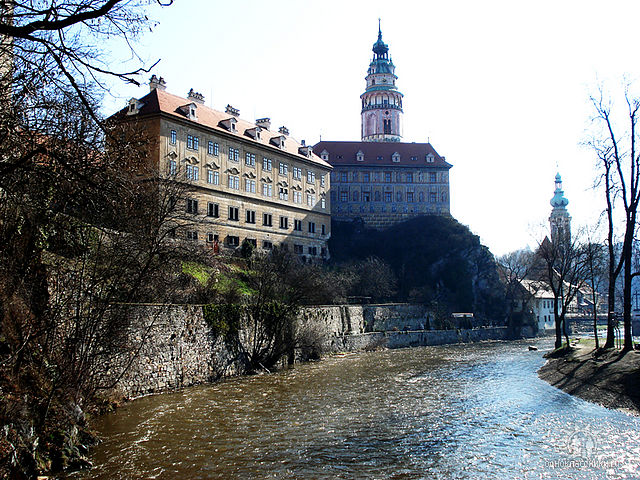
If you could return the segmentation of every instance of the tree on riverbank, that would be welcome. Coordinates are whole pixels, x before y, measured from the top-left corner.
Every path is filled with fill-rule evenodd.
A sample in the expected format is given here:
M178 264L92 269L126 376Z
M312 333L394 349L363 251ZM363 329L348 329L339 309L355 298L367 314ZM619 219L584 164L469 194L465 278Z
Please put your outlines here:
M132 347L126 337L125 304L140 298L144 292L140 285L164 280L158 273L173 253L171 245L163 241L171 232L170 214L176 208L174 185L162 182L142 182L122 170L122 159L144 163L145 139L138 137L129 142L111 142L112 135L120 135L99 118L100 74L135 82L137 71L120 73L107 70L98 50L107 37L120 36L127 42L148 24L142 6L151 2L116 0L51 1L47 2L1 1L0 19L0 301L0 421L4 433L0 438L0 476L31 479L36 472L69 467L77 460L78 427L84 426L84 413L96 389L107 386L128 362L114 363L107 373L103 360Z
M621 132L617 127L616 114L613 109L613 101L607 97L602 88L591 100L595 112L594 123L598 129L587 143L596 153L601 172L600 183L603 187L604 198L606 203L608 267L609 296L608 303L609 310L607 336L605 348L614 348L615 308L615 290L617 277L622 275L623 289L624 350L633 349L631 325L633 265L633 245L635 241L638 205L640 201L640 145L638 141L638 117L640 113L640 98L632 96L628 84L624 90L624 100L626 104L626 117L627 129ZM615 246L618 219L615 215L614 209L615 205L622 205L624 214L622 221L622 249L617 253Z

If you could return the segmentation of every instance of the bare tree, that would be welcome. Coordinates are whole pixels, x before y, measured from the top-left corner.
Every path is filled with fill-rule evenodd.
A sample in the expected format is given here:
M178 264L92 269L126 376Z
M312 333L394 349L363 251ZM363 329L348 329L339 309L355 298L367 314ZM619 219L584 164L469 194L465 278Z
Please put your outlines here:
M631 325L632 295L632 267L633 243L635 236L637 211L640 200L640 153L637 147L637 125L640 106L640 99L631 96L627 85L624 96L627 107L628 130L622 135L617 131L613 115L612 101L606 99L601 88L599 95L591 98L595 113L595 119L602 128L602 132L598 134L589 143L594 148L603 171L604 189L608 222L609 284L609 324L605 348L612 348L614 344L613 328L615 323L613 317L616 279L622 273L623 279L624 350L633 349ZM622 250L617 255L614 246L614 207L615 203L622 203L624 210Z
M584 286L587 275L584 250L576 239L577 235L570 241L560 241L553 243L546 237L540 246L538 252L544 267L543 279L548 285L554 296L553 303L556 335L555 344L556 349L562 347L562 338L564 334L567 346L569 345L569 340L566 322L566 316L580 289Z
M505 255L497 259L497 262L500 274L505 286L505 297L507 300L507 310L508 324L514 328L522 327L526 313L529 309L530 302L534 297L538 288L537 284L532 284L533 288L524 288L523 281L530 277L535 267L534 260L534 254L529 250L518 250Z
M123 160L147 162L144 137L121 141L120 132L112 130L98 115L102 80L108 76L135 82L135 74L146 69L118 73L109 68L99 46L108 37L118 37L128 44L147 22L142 6L152 2L120 0L0 1L0 215L0 389L0 421L8 433L0 439L0 453L17 452L10 458L0 457L0 476L31 478L37 470L36 457L52 459L52 468L62 468L60 431L72 436L93 393L118 376L117 369L105 376L104 361L113 353L132 346L124 338L127 317L122 306L150 294L145 286L150 278L161 282L159 271L174 253L169 237L175 226L172 214L176 207L175 185L154 173L144 182L126 170Z

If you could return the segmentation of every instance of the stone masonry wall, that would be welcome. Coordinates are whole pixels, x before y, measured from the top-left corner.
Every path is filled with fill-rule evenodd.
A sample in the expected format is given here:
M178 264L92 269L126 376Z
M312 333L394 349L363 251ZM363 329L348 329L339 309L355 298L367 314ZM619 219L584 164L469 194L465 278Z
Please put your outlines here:
M215 380L221 377L237 374L239 368L233 361L223 342L212 337L210 329L203 317L202 307L197 305L142 305L135 308L132 320L132 350L140 350L130 367L113 392L115 396L130 398L173 390ZM315 331L323 338L326 351L333 352L367 350L381 347L396 348L489 340L504 340L507 334L507 327L482 328L470 330L422 330L427 309L419 305L385 305L352 305L309 307L303 309L300 316L300 325Z

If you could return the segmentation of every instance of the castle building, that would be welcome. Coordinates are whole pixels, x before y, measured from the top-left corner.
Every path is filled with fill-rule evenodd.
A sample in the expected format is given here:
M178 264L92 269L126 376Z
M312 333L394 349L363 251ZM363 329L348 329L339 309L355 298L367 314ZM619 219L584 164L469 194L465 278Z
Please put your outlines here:
M553 244L564 243L567 245L571 243L571 218L566 207L569 202L564 196L564 192L562 188L562 181L561 176L558 172L555 177L555 191L550 203L553 208L549 218L551 235L551 240Z
M138 100L132 97L127 108L113 116L123 122L133 122L152 134L150 159L162 176L188 183L190 187L183 205L185 216L191 219L178 234L188 240L210 247L215 251L231 251L247 240L260 249L267 250L280 246L311 259L328 258L327 242L330 236L330 165L314 154L311 147L292 138L284 126L272 132L270 118L264 118L251 122L241 119L238 110L229 105L224 113L207 107L201 94L191 90L186 98L167 93L165 80L152 75L150 82L150 92Z
M389 55L389 49L382 39L380 27L377 40L373 45L373 57L367 72L365 90L361 97L361 141L321 141L313 147L321 159L332 165L331 182L332 217L337 220L350 220L361 219L370 227L383 228L416 216L430 214L449 215L450 208L449 169L453 166L446 162L445 157L439 155L430 143L402 143L403 94L396 87L395 67Z

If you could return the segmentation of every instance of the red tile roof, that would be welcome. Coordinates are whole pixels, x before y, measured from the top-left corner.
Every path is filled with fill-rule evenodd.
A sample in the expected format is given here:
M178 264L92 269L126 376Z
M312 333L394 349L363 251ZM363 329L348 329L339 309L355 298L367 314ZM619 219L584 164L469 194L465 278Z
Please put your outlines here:
M423 167L446 168L453 167L438 154L430 143L379 142L335 141L321 141L313 147L315 153L320 156L325 151L329 153L328 161L332 166L350 165L412 167L419 166ZM364 161L357 161L357 152L364 153ZM394 162L392 158L395 153L400 154L400 162ZM426 158L428 154L433 154L433 162L427 162Z
M284 148L279 148L269 141L273 138L282 136L281 132L261 129L260 139L255 139L244 133L248 129L256 128L256 124L224 112L218 111L189 99L177 96L163 90L155 89L138 100L140 106L138 115L144 116L162 113L200 125L245 139L257 143L266 148L295 155L307 159L324 167L331 168L329 164L321 159L314 151L310 158L300 154L299 148L304 146L291 136L285 136ZM196 119L192 120L187 117L181 108L193 103L196 105ZM221 121L231 119L236 118L236 132L230 131L220 125ZM126 117L127 107L113 115L115 117Z

